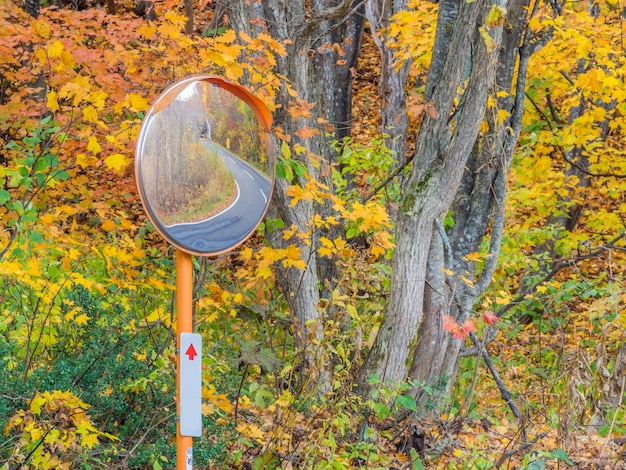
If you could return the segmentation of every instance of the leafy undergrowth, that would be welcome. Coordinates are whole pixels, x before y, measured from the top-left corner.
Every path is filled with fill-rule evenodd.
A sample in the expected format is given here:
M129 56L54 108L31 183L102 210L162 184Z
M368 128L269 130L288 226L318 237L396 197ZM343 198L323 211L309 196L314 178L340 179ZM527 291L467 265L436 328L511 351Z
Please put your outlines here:
M281 392L253 381L239 400L236 427L238 433L229 448L233 457L220 468L381 468L438 468L461 469L512 468L577 468L581 469L626 468L624 408L602 401L613 386L623 393L623 384L616 384L608 370L616 367L611 361L624 338L617 314L601 320L589 314L593 309L582 312L567 312L567 320L553 318L546 324L519 326L505 325L488 349L505 385L510 389L523 417L521 424L513 417L490 373L481 361L477 369L475 357L469 357L463 362L457 397L449 406L448 412L435 418L418 418L414 413L416 402L402 393L407 387L391 389L376 383L369 400L364 400L340 388L333 397L316 404L294 396L289 389ZM615 300L615 305L622 313L626 298L622 290Z

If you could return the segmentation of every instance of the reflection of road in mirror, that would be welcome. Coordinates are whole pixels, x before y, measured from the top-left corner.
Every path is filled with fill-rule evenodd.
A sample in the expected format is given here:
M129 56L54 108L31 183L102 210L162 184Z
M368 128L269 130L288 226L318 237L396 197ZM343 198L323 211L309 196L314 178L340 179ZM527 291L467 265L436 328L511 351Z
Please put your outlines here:
M227 208L205 220L191 223L183 223L167 226L168 233L179 243L195 251L208 252L216 252L226 249L234 244L244 240L258 225L259 214L263 213L268 202L272 187L272 181L253 167L225 149L206 141L206 146L215 148L219 156L230 171L235 181L237 188L237 195L234 200Z

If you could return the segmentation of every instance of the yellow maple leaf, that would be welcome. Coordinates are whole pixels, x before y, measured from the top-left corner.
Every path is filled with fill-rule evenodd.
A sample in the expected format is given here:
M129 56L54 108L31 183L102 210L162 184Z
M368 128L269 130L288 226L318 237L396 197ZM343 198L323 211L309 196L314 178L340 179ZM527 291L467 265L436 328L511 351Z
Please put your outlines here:
M48 45L47 49L48 57L52 58L55 57L61 57L62 52L64 49L64 47L60 40L55 40L52 44Z
M143 97L135 93L131 93L128 95L128 99L130 106L130 108L135 111L143 111L147 110L150 106L149 102Z
M90 319L90 318L87 314L83 313L73 319L78 326L81 326L87 324Z
M155 34L157 30L156 26L153 23L151 24L147 23L142 23L142 25L136 28L135 31L140 35L147 39L151 39Z
M83 109L82 113L86 121L96 123L98 120L98 115L97 111L94 107L90 105Z
M122 154L117 153L107 157L104 161L108 168L112 169L118 172L122 172L129 164L128 159Z
M321 245L318 250L321 256L325 256L331 258L332 256L336 251L332 241L325 237L320 237L319 241L320 241Z
M37 21L32 24L35 33L38 35L42 38L46 39L50 37L51 32L51 28L49 24L43 21Z
M82 436L81 441L81 446L85 446L90 449L91 449L96 445L98 444L98 438L97 434L89 434Z
M55 91L51 91L47 93L46 98L46 105L52 112L56 112L60 110L59 105L57 99L57 94Z
M77 155L76 160L76 164L83 168L83 169L93 165L97 160L97 158L92 155L88 156L82 153Z
M89 137L87 147L88 150L95 154L96 154L100 153L101 149L101 147L98 142L96 138L92 136L93 137Z

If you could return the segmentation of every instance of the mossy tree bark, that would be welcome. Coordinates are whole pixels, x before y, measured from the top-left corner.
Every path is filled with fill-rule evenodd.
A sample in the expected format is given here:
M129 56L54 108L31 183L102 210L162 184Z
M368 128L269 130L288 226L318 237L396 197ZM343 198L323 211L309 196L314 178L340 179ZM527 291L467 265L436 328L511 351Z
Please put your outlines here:
M386 382L400 382L408 378L440 388L440 397L448 396L457 369L461 342L443 330L443 316L448 314L462 323L467 318L476 299L489 283L499 248L503 215L504 183L511 154L519 134L512 122L498 123L485 115L488 96L495 90L511 90L522 38L526 30L526 0L499 1L487 0L473 2L442 0L439 7L437 30L426 88L425 102L434 102L438 117L425 116L417 137L416 150L410 175L403 187L402 198L397 218L396 247L392 264L392 288L384 319L373 347L360 374L359 382L363 390L368 390L367 379L371 374ZM463 259L466 254L477 251L489 230L492 234L491 251L496 254L472 287L460 278L472 279L477 271ZM521 99L501 99L499 105L513 113L510 119L521 119L523 82L515 94ZM486 25L486 15L495 9L508 16L495 24ZM454 229L445 231L442 222L450 209L457 214ZM489 131L480 137L479 131L484 119L489 123Z

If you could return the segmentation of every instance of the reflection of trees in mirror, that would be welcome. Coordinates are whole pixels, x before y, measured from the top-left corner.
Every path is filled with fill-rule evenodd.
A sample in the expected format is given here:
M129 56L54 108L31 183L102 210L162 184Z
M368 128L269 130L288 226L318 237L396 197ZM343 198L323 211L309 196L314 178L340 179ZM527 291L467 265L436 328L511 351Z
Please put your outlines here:
M208 124L205 119L200 119L202 109L195 110L191 100L180 101L175 99L170 105L154 115L145 140L144 157L144 166L145 170L144 185L147 197L156 216L166 225L194 222L206 219L226 208L236 196L236 185L229 170L225 166L215 150L203 145L202 135L208 136Z
M184 195L184 202L180 204L175 204L158 213L159 217L164 225L168 226L176 224L197 222L208 219L226 209L237 196L236 184L230 172L225 166L215 150L210 150L200 142L189 144L189 155L194 155L189 161L189 169L185 170L187 174L185 186L179 189Z
M269 135L259 123L252 109L244 102L240 100L234 100L229 92L213 85L206 83L203 89L205 107L208 115L207 124L211 131L210 139L248 163L269 177L273 170L270 166L268 158Z

